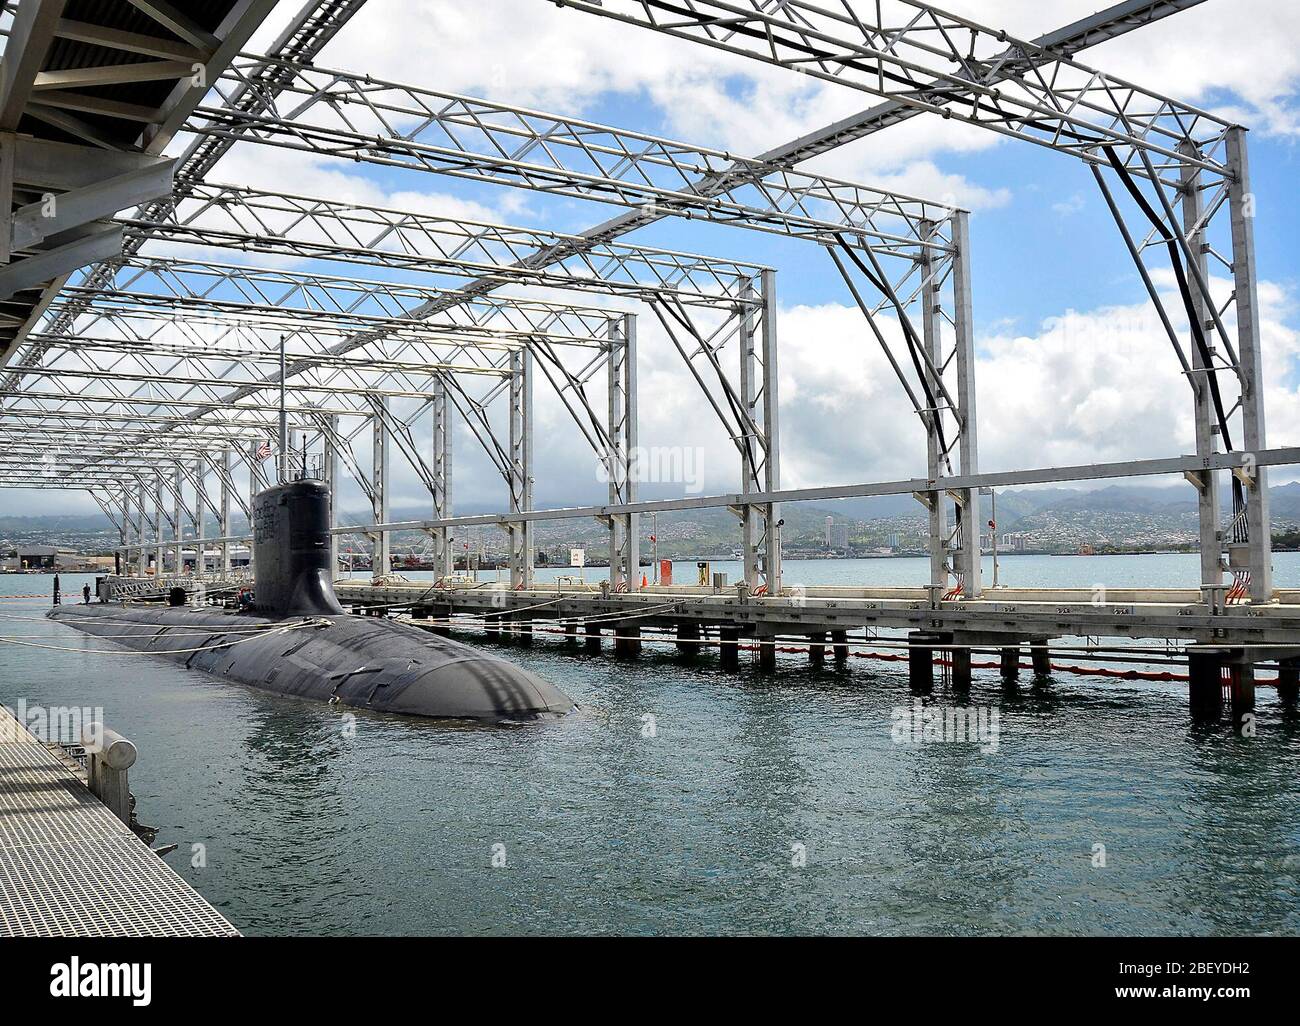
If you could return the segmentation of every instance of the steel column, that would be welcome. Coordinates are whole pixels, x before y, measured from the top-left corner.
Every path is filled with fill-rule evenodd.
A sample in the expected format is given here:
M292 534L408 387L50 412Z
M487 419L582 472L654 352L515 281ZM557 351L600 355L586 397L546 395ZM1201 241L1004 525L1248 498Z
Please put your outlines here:
M508 476L510 511L514 513L532 509L533 484L532 463L533 448L532 429L532 352L527 349L516 349L510 355L509 404L509 457ZM522 523L512 522L507 526L511 588L531 587L533 576L533 542L534 526L530 520Z
M155 557L155 581L159 580L164 574L165 549L162 532L164 492L163 475L158 471L155 475L153 494L153 532L152 539L154 543Z
M195 491L194 514L195 543L196 547L196 576L201 580L205 573L205 557L204 550L207 494L206 489L206 462L201 458L195 461L194 487Z
M120 532L121 571L125 573L129 572L130 547L132 543L132 535L131 508L129 487L126 482L122 482L120 506L122 514L122 522Z
M432 397L432 436L433 507L435 520L452 516L451 488L452 431L449 406L445 380L440 376L435 379ZM432 531L435 575L440 578L448 577L453 571L453 543L452 528L440 527Z
M765 269L760 276L762 309L761 340L763 375L762 403L766 451L764 463L765 491L772 492L780 489L780 460L778 382L778 353L776 323L776 273ZM764 571L769 594L778 594L782 586L782 555L780 506L776 502L764 506L765 532Z
M229 539L231 531L232 491L232 451L226 447L222 452L222 465L220 503L220 515L218 528L220 536L221 572L223 578L228 577L231 571L231 551Z
M1219 474L1207 471L1195 479L1198 495L1200 582L1202 586L1220 586L1223 577L1221 516ZM1209 281L1207 246L1203 222L1204 206L1199 167L1186 162L1180 169L1180 201L1183 225L1195 259L1196 270L1201 280ZM1219 428L1206 373L1209 368L1193 336L1190 346L1193 376L1196 454L1201 457L1208 457L1219 450ZM1215 352L1215 338L1205 296L1194 280L1190 288L1192 308L1212 359ZM1196 156L1195 147L1188 145L1181 148L1190 156Z
M746 280L742 286L741 297L746 306L740 314L739 350L740 364L739 385L741 402L745 413L756 423L761 415L759 409L759 359L756 342L762 311L754 306L756 297L752 281ZM761 569L759 555L758 510L747 503L740 507L742 543L742 579L752 593L761 583ZM739 428L744 434L740 440L741 470L741 491L744 496L762 490L758 477L759 450L766 441L747 431L743 422Z
M608 493L611 504L635 501L637 468L635 447L637 443L636 419L635 317L628 315L610 324L607 369L607 449L605 460L608 477ZM625 514L608 517L610 565L609 577L611 590L635 590L640 584L636 574L639 567L639 514Z
M373 456L371 477L372 487L372 515L374 524L387 524L389 517L389 468L390 436L384 418L378 410L371 415L372 447ZM387 574L391 568L391 537L387 531L379 531L373 537L372 576L377 577ZM387 396L372 397L372 403L386 412L389 401Z
M622 318L621 373L623 412L623 429L621 443L624 453L626 480L624 489L628 502L636 502L638 497L639 455L638 444L637 353L636 315L628 314ZM631 513L626 516L623 529L623 560L626 571L629 592L640 588L639 534L639 513Z
M937 268L931 251L927 248L921 254L922 280L921 298L923 342L929 361L925 369L925 377L929 384L930 405L926 410L927 446L927 480L932 483L942 477L945 455L940 438L941 415L939 377L932 368L942 367L943 360L938 298L932 287ZM948 588L947 529L945 494L936 490L928 493L930 572L930 585L944 590ZM934 233L934 225L927 221L922 230L928 236Z
M138 576L146 577L149 559L146 541L147 533L146 505L147 489L144 478L138 478L137 504L138 526L137 538L138 542L137 565Z
M972 297L970 271L969 213L957 210L951 217L954 252L952 268L953 282L957 424L960 432L959 449L961 472L965 475L978 474L977 413L975 379L975 362ZM962 576L964 596L974 598L982 593L982 571L980 541L983 523L979 488L968 488L959 490L963 529L957 556L957 572ZM937 282L932 298L935 305L939 302Z
M339 417L331 414L328 418L328 428L323 433L322 473L329 493L328 512L328 522L331 529L338 526L339 453L335 439L338 433ZM338 574L339 564L339 536L330 534L330 572L332 578Z
M1255 454L1267 448L1264 403L1263 369L1260 351L1260 328L1254 236L1255 197L1251 190L1250 173L1245 128L1233 127L1226 131L1226 152L1230 173L1229 198L1239 364L1241 369L1243 436L1244 453ZM1268 601L1273 595L1270 504L1266 468L1256 465L1247 485L1247 522L1249 529L1251 583L1250 594L1253 601Z
M186 514L183 493L184 476L181 467L177 466L174 472L173 507L174 571L177 576L183 575L183 525Z

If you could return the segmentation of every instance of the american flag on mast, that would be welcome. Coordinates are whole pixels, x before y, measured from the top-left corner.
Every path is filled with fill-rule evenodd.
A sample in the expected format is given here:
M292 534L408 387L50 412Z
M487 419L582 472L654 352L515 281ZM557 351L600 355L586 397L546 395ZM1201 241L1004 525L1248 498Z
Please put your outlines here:
M271 455L272 449L271 444L269 439L264 439L261 443L256 451L256 456L259 462L263 462Z

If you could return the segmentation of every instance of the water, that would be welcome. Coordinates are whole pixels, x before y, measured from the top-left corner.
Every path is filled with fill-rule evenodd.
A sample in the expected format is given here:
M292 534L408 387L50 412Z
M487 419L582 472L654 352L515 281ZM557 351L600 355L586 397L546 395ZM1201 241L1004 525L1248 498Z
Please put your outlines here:
M779 674L723 673L709 654L690 667L651 645L636 665L570 653L543 635L532 648L495 648L562 685L584 708L566 721L504 729L452 727L360 714L351 738L342 711L216 681L152 657L94 655L107 643L39 619L44 600L4 599L4 633L73 651L0 647L0 701L103 707L106 721L138 742L142 757L130 776L141 820L161 827L159 842L181 845L167 861L248 934L606 933L1151 934L1296 933L1300 926L1300 725L1263 689L1257 738L1189 724L1184 686L1061 677L1047 690L1004 697L994 673L978 671L970 702L999 711L998 751L967 743L906 745L891 738L891 713L912 701L900 666L856 660L845 670L811 671L799 657L783 657ZM1067 575L1067 559L1019 557L1004 562L1012 583L1191 584L1194 556L1097 557ZM790 566L790 581L829 583L850 564L814 563ZM0 594L45 593L50 577L0 577ZM1300 558L1278 555L1279 584L1300 582ZM866 570L904 574L906 560L872 560ZM64 591L76 595L83 578L64 574ZM1092 865L1098 844L1105 846L1106 868ZM915 583L913 574L871 583ZM650 713L658 736L642 737Z

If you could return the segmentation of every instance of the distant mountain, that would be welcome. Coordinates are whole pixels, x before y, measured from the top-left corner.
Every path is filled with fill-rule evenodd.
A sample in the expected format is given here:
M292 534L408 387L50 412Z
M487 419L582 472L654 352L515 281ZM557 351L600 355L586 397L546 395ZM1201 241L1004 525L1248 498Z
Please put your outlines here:
M107 530L111 527L109 520L101 513L81 515L19 516L0 515L0 532L55 531L60 530L86 533Z
M1191 487L1160 487L1137 484L1114 484L1092 489L1050 488L1026 488L999 490L996 497L999 531L1016 531L1017 522L1046 514L1077 515L1091 513L1183 517L1196 509L1195 494ZM839 500L787 503L783 509L788 534L820 533L828 515L838 523L920 517L924 510L910 494ZM26 516L0 515L0 536L20 536L36 533L54 536L105 532L112 528L107 518L99 514ZM729 537L736 520L731 512L722 509L698 509L658 514L660 525L694 524L704 536ZM1271 488L1272 513L1275 520L1300 522L1300 481ZM412 521L430 518L432 509L424 505L399 506L390 511L391 521ZM546 530L546 534L582 537L604 529L571 521ZM367 508L342 510L341 523L365 523L371 518ZM248 532L245 519L236 512L231 527L235 535ZM463 507L456 511L462 515L497 512L493 509ZM208 517L207 536L216 537L216 520ZM1230 488L1222 488L1225 511L1230 506ZM558 505L591 505L583 501ZM985 517L990 507L985 497Z

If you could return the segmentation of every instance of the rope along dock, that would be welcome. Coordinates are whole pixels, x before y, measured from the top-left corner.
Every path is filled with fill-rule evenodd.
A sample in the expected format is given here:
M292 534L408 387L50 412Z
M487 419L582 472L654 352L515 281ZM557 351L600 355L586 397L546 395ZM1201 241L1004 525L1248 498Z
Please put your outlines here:
M95 797L75 771L34 736L5 708L0 706L0 936L239 936L229 923Z

